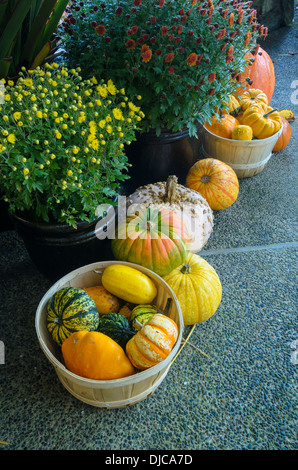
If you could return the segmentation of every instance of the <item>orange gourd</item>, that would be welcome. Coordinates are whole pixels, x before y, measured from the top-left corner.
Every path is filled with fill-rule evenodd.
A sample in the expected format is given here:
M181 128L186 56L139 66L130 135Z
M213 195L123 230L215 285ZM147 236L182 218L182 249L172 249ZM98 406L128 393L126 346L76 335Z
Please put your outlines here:
M215 116L212 119L210 124L207 120L204 124L205 128L212 133L221 137L230 139L231 137L232 139L232 133L235 126L239 125L239 124L238 120L234 117L228 114L222 114L219 118Z
M82 377L94 380L108 380L117 379L129 376L135 373L133 366L126 355L122 347L105 334L95 331L80 331L74 333L62 343L62 353L67 369L73 373Z
M219 160L211 158L205 158L207 159L198 160L190 169L186 178L186 186L199 192L207 201L213 210L222 210L227 208L235 202L239 193L239 183L238 178L234 170L230 166Z
M126 345L126 352L131 362L137 369L144 370L160 363L169 355L178 338L178 328L176 323L170 318L162 314L154 314L149 320L128 342Z
M283 117L282 116L283 127L282 132L275 145L273 149L273 152L277 152L283 150L289 144L291 137L291 127L288 121Z
M88 294L94 301L96 305L99 314L101 315L109 313L118 313L120 309L120 302L118 298L112 294L102 285L97 285L99 286L95 286L84 288L83 290L88 293Z
M258 53L254 56L251 54L246 54L246 59L254 59L253 65L248 65L245 70L241 75L240 84L245 88L237 88L234 93L237 95L241 95L247 90L251 88L259 89L263 91L266 95L268 99L268 105L272 98L274 92L275 84L275 74L274 65L268 53L263 49L259 46ZM249 84L246 79L250 80Z

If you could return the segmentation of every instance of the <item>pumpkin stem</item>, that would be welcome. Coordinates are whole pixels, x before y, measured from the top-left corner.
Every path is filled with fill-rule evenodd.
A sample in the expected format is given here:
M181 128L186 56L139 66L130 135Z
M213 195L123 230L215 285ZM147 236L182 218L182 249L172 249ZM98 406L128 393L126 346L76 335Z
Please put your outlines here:
M203 175L201 178L201 182L206 184L207 183L210 181L210 176L208 175Z
M182 266L181 271L183 274L187 274L190 273L191 269L189 264L186 264Z
M277 109L278 108L273 109L262 116L265 118L266 118L272 113L278 110Z
M177 176L173 175L170 175L167 179L166 185L165 196L165 201L170 203L174 203L176 199L177 195L177 183L178 179Z

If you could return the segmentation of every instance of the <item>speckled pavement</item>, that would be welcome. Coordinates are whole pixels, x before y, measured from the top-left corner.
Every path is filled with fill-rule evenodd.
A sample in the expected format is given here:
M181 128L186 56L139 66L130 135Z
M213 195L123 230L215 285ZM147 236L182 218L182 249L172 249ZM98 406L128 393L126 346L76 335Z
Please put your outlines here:
M190 340L177 357L164 380L149 398L130 407L107 410L93 407L76 400L60 383L53 368L39 347L35 330L35 314L39 301L51 284L33 266L21 241L13 230L0 233L0 270L1 304L0 340L5 347L5 363L0 365L0 442L0 450L91 450L122 451L145 450L149 451L242 450L297 450L297 385L298 363L297 296L297 135L297 119L292 125L292 139L287 149L273 155L265 169L257 176L240 181L240 194L235 204L228 209L215 213L214 231L201 255L216 269L223 286L222 302L214 316L204 323L197 325ZM292 109L298 117L298 94L295 102L293 82L298 79L298 54L290 55L290 51L297 53L298 23L271 33L264 46L275 62L276 87L272 102L273 107Z

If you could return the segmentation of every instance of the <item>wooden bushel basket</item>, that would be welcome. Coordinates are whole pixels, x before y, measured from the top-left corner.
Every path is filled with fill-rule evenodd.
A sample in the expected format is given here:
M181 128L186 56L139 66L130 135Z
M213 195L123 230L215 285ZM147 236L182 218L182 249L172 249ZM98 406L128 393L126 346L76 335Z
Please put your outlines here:
M203 129L203 146L202 150L205 158L214 158L222 161L231 167L235 172L239 178L245 178L254 176L261 172L265 167L272 155L272 151L278 139L282 132L282 128L272 136L265 139L257 139L249 141L245 141L229 139L218 136L212 133L204 126Z
M163 279L153 272L141 266L127 262L113 261L106 261L87 265L71 272L56 282L46 293L41 300L37 309L35 321L36 332L42 350L55 369L59 379L63 385L73 396L86 403L97 407L110 408L119 408L134 404L148 397L166 377L172 362L180 347L184 327L183 318L179 303L173 291ZM64 365L60 349L53 341L47 329L46 322L48 301L56 291L63 287L89 287L101 284L101 278L104 268L112 264L123 264L137 269L147 275L154 281L157 288L157 295L153 302L161 311L165 308L168 298L172 299L168 315L176 322L179 332L178 338L170 354L165 360L149 369L121 379L109 380L90 380L71 373Z

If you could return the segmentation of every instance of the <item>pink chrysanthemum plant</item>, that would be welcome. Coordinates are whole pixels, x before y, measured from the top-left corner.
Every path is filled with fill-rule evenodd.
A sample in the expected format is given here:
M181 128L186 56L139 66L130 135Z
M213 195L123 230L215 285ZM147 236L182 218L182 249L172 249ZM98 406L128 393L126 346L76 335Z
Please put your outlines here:
M237 80L247 64L245 53L256 51L256 40L267 35L266 29L257 22L256 11L252 5L253 1L225 0L135 0L105 1L94 6L93 2L74 0L69 4L61 29L62 46L65 50L66 62L71 66L80 65L85 76L110 77L119 87L124 86L128 94L133 96L142 95L141 107L145 115L142 125L142 130L155 129L158 136L163 127L176 131L187 125L191 136L196 134L196 123L210 119L227 95L239 86Z

